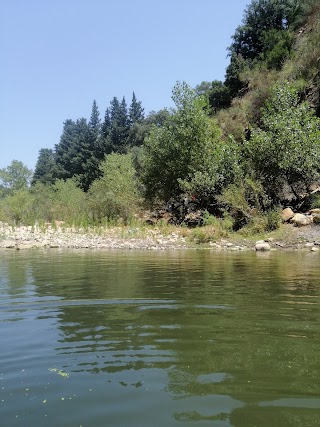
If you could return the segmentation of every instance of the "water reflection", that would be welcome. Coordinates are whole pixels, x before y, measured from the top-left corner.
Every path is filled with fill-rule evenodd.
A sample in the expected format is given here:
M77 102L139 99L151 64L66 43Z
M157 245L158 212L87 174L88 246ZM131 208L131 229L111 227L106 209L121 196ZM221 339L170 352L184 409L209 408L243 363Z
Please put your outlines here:
M130 425L132 413L136 415L137 425L150 425L142 406L161 420L162 425L175 425L185 421L194 425L240 426L307 425L320 421L319 339L319 318L320 281L318 265L306 254L272 254L267 258L257 258L255 254L213 254L209 252L130 253L122 252L51 252L13 255L5 254L0 264L1 280L0 324L6 324L6 330L0 330L0 338L7 348L1 356L9 375L23 362L31 370L37 368L43 385L53 380L51 367L68 373L70 377L64 384L72 395L78 395L82 384L87 392L78 410L84 417L84 407L89 407L88 390L94 390L95 408L103 414L103 399L114 402L108 413L116 425ZM138 407L129 405L120 411L114 401L116 397L121 400L135 401ZM127 418L120 423L121 411L127 412ZM21 336L21 343L14 339L13 334ZM99 419L92 425L106 425Z

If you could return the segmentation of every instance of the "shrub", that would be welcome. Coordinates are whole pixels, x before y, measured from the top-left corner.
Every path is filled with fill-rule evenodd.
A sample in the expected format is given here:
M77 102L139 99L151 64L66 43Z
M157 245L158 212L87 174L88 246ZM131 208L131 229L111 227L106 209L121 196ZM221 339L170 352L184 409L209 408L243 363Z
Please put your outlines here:
M26 189L22 188L9 195L0 201L0 219L7 222L15 224L25 223L30 223L33 218L32 210L33 202L33 197L31 193Z
M94 219L100 221L104 218L113 219L122 218L126 224L132 216L137 212L140 201L138 190L138 184L135 175L136 173L133 164L132 159L130 155L118 154L113 153L106 157L106 160L102 162L100 168L102 173L102 177L94 181L89 190L88 196L89 198L89 205Z

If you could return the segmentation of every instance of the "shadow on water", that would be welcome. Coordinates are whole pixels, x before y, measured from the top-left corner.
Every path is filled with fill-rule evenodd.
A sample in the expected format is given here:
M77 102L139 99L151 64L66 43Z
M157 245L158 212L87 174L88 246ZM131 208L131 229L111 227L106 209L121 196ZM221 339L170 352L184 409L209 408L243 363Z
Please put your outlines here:
M9 379L5 389L17 395L20 389L13 385L15 371L23 365L29 373L24 381L34 382L34 375L38 375L41 400L44 395L42 385L54 382L48 398L56 404L46 404L46 413L53 416L62 389L80 399L70 407L68 420L61 414L60 425L78 425L85 420L89 426L105 425L106 420L112 425L177 425L187 421L189 425L244 426L306 426L320 424L319 333L319 319L320 279L318 258L308 253L274 253L263 255L252 253L213 253L208 251L136 252L100 252L80 251L5 253L1 261L0 316L0 340L8 346L1 356L6 367L1 374ZM38 421L39 414L30 402L21 404L24 419L33 422ZM9 420L18 409L8 404L6 416ZM20 333L21 341L13 340L12 333ZM58 378L56 371L69 377Z

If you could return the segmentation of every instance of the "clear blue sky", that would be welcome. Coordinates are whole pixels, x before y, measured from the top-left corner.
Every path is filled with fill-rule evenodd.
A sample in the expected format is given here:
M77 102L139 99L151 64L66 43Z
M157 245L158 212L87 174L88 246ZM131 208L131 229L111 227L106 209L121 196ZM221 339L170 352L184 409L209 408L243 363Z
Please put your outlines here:
M40 148L53 148L59 141L64 120L90 116L93 99L96 99L102 117L112 98L125 96L130 105L133 90L147 112L172 106L171 91L176 81L185 81L193 87L204 81L223 80L228 61L227 50L235 29L241 22L244 9L251 0L23 0L1 0L2 19L0 32L2 63L0 69L1 92L0 101L0 145L0 168L7 166L14 159L20 160L30 168L34 168Z

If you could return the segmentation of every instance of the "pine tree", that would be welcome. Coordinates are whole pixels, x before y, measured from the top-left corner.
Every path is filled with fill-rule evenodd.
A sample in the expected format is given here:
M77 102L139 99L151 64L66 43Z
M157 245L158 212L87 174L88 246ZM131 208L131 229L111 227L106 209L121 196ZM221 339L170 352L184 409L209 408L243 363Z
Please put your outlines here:
M94 99L93 103L91 115L89 123L89 128L94 140L94 142L96 142L100 136L101 129L101 125L100 116L96 101Z
M129 135L129 120L126 102L124 96L120 104L115 96L111 102L110 112L111 124L110 136L109 141L109 148L110 152L122 153L126 152L128 135Z
M129 111L130 124L132 125L136 123L141 123L144 119L144 109L142 108L141 101L137 101L136 97L134 92L133 91L132 101L130 106Z
M55 180L57 176L57 168L54 153L52 149L42 148L40 150L33 177L32 184L33 186L36 182L40 182L46 184L52 184Z
M55 144L55 156L57 168L57 179L64 179L71 178L74 174L73 166L72 163L77 151L76 143L77 128L76 124L73 120L69 119L64 122L63 129L59 144Z

